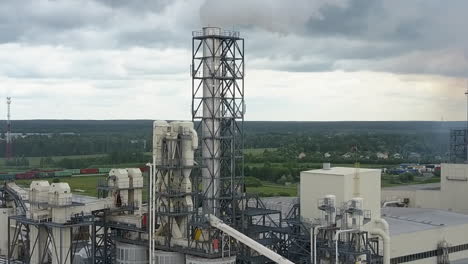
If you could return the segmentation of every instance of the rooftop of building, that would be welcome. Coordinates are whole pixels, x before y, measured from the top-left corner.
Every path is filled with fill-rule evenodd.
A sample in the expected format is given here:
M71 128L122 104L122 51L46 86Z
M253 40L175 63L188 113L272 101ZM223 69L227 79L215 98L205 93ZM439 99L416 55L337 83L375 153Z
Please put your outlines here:
M464 258L466 259L452 260L449 262L452 264L467 264L468 262L468 258Z
M353 174L356 172L356 168L352 167L332 167L329 169L317 169L305 171L303 171L304 173L317 174L341 175L348 175ZM361 173L370 172L376 172L380 173L382 171L379 169L375 169L359 168L359 172Z
M440 190L441 186L440 182L438 183L419 184L409 185L402 185L390 187L386 187L382 189L384 190L403 190L407 191L426 190Z
M385 207L387 208L382 208L382 217L389 223L390 229L390 235L393 236L408 233L418 232L433 229L438 229L450 226L455 226L468 224L468 215L461 214L447 211L433 209L413 208Z

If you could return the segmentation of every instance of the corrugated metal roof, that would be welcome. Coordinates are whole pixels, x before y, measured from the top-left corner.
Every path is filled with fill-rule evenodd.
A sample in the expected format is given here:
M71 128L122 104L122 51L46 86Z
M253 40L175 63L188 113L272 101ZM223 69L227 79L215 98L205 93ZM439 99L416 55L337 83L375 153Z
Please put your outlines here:
M382 217L390 224L390 235L400 235L398 234L417 232L432 229L438 229L450 226L464 225L468 223L468 215L440 210L417 208L408 208L389 207L385 208L382 208Z
M468 264L468 258L464 258L466 259L461 259L453 261L452 259L450 262L452 264Z

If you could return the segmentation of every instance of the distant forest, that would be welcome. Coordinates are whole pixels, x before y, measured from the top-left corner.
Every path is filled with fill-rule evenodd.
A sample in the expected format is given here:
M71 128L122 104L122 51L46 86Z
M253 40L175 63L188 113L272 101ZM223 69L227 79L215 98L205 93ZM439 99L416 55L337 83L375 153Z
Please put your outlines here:
M357 159L378 160L377 153L387 153L390 161L395 154L401 155L403 160L416 156L419 160L428 162L443 159L447 156L449 135L450 128L464 127L464 122L390 122L281 122L248 121L244 122L245 136L245 149L271 149L260 155L246 155L247 162L278 162L295 161L299 159L310 162L320 162L324 160L343 161ZM15 156L22 157L34 157L98 154L117 152L151 152L152 128L152 120L19 120L12 122L12 129L14 133L49 133L53 135L31 135L15 138L13 149ZM360 154L350 158L347 155L356 145ZM4 141L0 141L0 155L4 155ZM0 126L5 127L5 121L0 121Z

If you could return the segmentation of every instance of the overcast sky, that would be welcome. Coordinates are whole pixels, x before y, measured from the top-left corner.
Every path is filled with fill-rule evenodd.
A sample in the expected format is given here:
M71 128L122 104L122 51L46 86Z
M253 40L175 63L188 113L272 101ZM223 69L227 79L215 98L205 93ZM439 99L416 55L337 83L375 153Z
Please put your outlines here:
M463 95L467 85L468 69L468 30L466 14L468 1L460 0L184 0L1 0L0 8L0 97L13 96L12 119L190 119L191 82L189 73L191 41L191 32L205 26L219 26L240 31L246 45L246 86L247 120L303 120L307 121L348 120L464 120L466 100ZM0 116L5 115L4 108L0 106Z

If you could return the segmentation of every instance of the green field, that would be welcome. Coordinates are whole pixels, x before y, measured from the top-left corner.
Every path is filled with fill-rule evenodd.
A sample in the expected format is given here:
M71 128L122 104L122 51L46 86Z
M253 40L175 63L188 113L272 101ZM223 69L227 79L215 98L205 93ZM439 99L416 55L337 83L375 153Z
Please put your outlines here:
M97 196L97 187L99 179L105 179L105 176L88 176L84 177L75 177L59 178L61 182L68 182L73 193L93 196ZM16 183L21 186L25 187L29 186L32 180L17 180ZM51 184L54 179L55 178L43 178L42 180L48 180ZM77 189L85 191L81 192L76 191Z
M281 185L273 183L267 182L262 182L264 186L258 187L247 187L247 192L249 193L253 193L258 194L261 196L297 196L297 184L293 184L290 186Z
M103 157L107 155L108 154L93 154L91 155L82 155L62 156L53 156L51 157L55 162L64 158L73 159L90 158L94 158ZM36 167L40 166L40 159L45 157L26 157L26 159L28 159L30 168L31 167ZM0 166L5 166L5 158L0 158Z
M381 180L381 186L384 187L389 187L405 185L425 184L430 183L436 183L440 182L440 178L436 177L429 178L415 177L413 181L407 182L403 182L399 181L398 176L399 175L393 175L383 174Z
M320 168L323 166L323 163L303 162L297 163L294 164L301 167ZM391 165L377 164L360 164L360 168L382 168L391 167ZM345 164L337 164L333 163L332 166L335 167L353 167L356 165L351 163ZM255 167L263 167L265 163L246 163L246 166ZM285 166L285 163L271 163L269 164L273 167L278 167Z
M104 176L73 176L75 177L60 178L60 182L68 182L73 193L86 195L93 196L97 197L97 189L98 181L107 178ZM263 182L263 186L259 187L248 187L246 192L259 194L263 196L293 196L297 195L297 185L285 186L267 182ZM23 187L28 187L32 180L17 180L16 183ZM51 183L56 178L44 178L40 180L46 180ZM146 188L143 191L144 200L146 200L147 193ZM76 190L82 190L85 192L78 191ZM145 180L145 187L146 185L146 178Z

